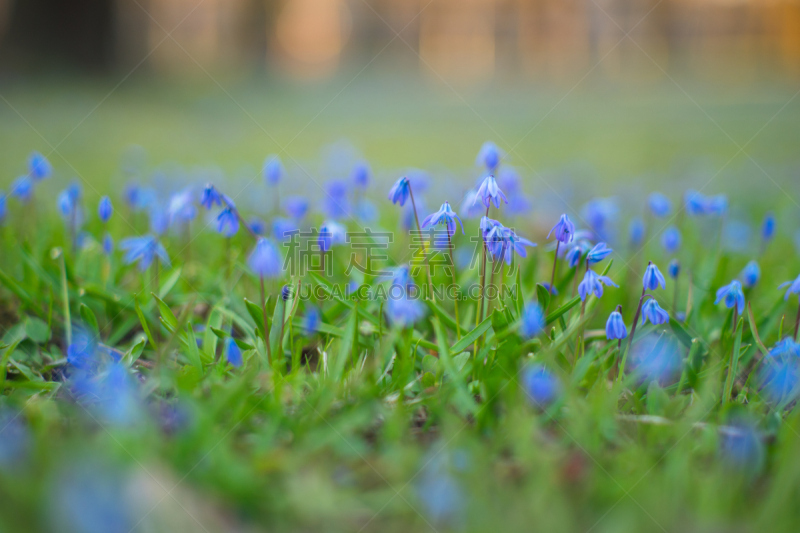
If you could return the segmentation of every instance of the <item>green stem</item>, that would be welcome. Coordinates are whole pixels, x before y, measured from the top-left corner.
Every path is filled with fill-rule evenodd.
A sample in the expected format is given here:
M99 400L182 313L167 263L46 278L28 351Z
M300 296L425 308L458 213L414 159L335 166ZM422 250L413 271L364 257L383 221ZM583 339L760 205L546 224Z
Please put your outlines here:
M457 287L456 273L454 261L454 248L449 231L447 231L448 239L448 246L450 251L451 273L452 281L454 290L457 294ZM457 337L460 341L461 336L458 303L458 296L454 293L454 309L457 332Z
M422 250L427 273L429 294L428 297L435 302L435 297L433 292L431 272L426 248L419 220L413 192L409 183L408 187L416 224L418 229L421 241L420 245Z

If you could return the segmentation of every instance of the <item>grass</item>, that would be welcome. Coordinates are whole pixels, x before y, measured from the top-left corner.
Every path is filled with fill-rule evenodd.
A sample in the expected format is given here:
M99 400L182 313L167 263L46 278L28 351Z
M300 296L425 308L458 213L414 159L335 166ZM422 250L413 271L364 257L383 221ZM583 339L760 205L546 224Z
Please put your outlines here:
M131 87L112 94L52 155L56 177L39 185L29 207L9 198L0 259L2 430L0 438L0 530L131 531L141 530L510 531L639 531L797 530L800 421L794 406L797 360L789 359L786 390L776 399L764 377L781 358L764 353L793 331L797 300L784 301L777 285L796 276L793 135L796 106L788 105L747 148L786 194L740 154L709 190L727 192L732 201L726 223L759 221L768 205L778 212L778 235L760 256L756 229L743 247L719 239L721 219L707 216L648 219L649 233L641 250L626 245L627 219L643 213L644 193L659 187L677 202L683 187L701 178L678 175L682 160L704 155L715 170L739 151L729 138L668 86L632 100L602 90L565 101L519 146L515 161L562 171L580 157L595 170L558 179L549 193L530 169L525 188L536 197L534 214L509 221L505 206L490 213L540 245L514 261L520 272L494 278L518 289L515 296L491 303L485 320L477 319L478 299L459 301L462 339L456 333L453 302L446 298L425 304L426 317L407 329L392 324L387 302L341 298L280 301L282 284L321 287L318 296L345 286L350 250L343 244L328 254L332 275L290 274L268 281L265 322L258 281L246 261L255 241L242 229L228 242L211 228L202 210L190 233L170 230L162 239L172 261L154 274L123 263L119 250L108 259L98 244L106 229L94 215L99 195L109 193L116 209L108 228L116 241L148 231L147 215L124 207L118 157L127 142L144 144L150 156L146 169L167 168L164 178L139 176L166 194L190 182L199 188L208 176L172 171L162 163L219 164L233 177L216 182L223 192L237 190L236 166L248 161L251 174L270 147L264 133L214 88L152 87L146 100ZM327 169L315 154L321 142L347 135L365 149L379 177L368 194L380 210L376 227L395 229L402 210L386 201L384 183L397 167L443 165L455 169L449 182L438 172L428 192L428 208L473 184L469 166L480 143L492 134L477 116L448 95L432 95L421 87L379 98L378 82L363 82L325 109L320 94L293 94L287 89L238 86L232 95L285 144L310 121L290 152L322 182ZM582 226L588 224L577 207L594 195L618 194L619 220L613 255L595 267L621 285L587 301L584 318L572 293L574 271L561 262L552 303L537 283L549 280L553 257L544 237L563 208ZM616 376L621 355L616 342L605 340L604 321L619 303L629 332L647 259L665 271L671 256L659 244L661 229L671 223L683 230L678 285L650 291L672 318L668 324L639 326L624 376ZM105 88L42 89L10 85L4 96L51 144L68 134ZM740 144L751 138L792 95L766 90L735 102L711 103L708 111ZM504 137L520 139L549 105L512 93L501 103L483 93L470 103ZM20 174L30 148L48 148L8 106L0 126L5 176ZM85 246L73 251L68 226L55 210L55 196L74 171L85 177ZM745 292L748 307L738 321L713 295L756 257L763 273L758 284ZM268 192L260 179L236 198L244 216L273 216ZM519 333L524 308L538 302L548 309L547 326L532 340ZM545 367L556 391L547 402L525 383L532 364ZM396 232L382 265L405 264L413 250L406 232ZM478 220L465 218L467 234L454 237L455 248L472 250ZM284 193L315 188L293 168ZM479 280L478 268L458 268L458 285L467 289ZM322 321L313 335L303 328L314 304ZM672 180L618 178L650 171L672 175ZM358 283L377 289L380 279L353 274ZM434 284L449 284L449 275L436 268ZM315 206L306 225L317 225L324 219ZM242 366L227 362L238 348ZM414 279L426 285L424 269Z

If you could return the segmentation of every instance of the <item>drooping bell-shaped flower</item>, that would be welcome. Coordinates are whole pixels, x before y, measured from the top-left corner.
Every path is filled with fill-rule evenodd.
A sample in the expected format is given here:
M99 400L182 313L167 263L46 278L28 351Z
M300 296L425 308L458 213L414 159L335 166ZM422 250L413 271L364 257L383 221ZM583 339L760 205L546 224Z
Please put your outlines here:
M655 290L660 285L664 290L666 287L665 278L654 263L650 262L643 277L643 285L646 290Z
M649 320L652 324L657 325L663 324L669 322L669 316L668 312L661 308L657 301L653 298L649 298L642 306L642 320L641 324L644 325Z
M103 223L107 223L112 215L113 213L113 206L109 197L107 196L103 196L100 201L98 205L98 215L100 219Z
M674 226L667 227L662 234L661 243L664 249L671 254L675 253L680 247L682 240L680 231Z
M255 247L248 258L248 265L259 278L276 278L281 276L282 272L282 262L280 254L276 246L269 240L265 238L260 238Z
M410 187L408 178L404 176L397 180L390 190L388 197L393 204L399 204L400 206L404 206L410 194Z
M229 238L234 236L239 231L239 220L237 215L234 211L234 208L227 207L221 211L217 217L217 231L225 236Z
M270 155L265 158L262 171L264 179L267 185L277 185L283 178L285 173L284 168L279 157L276 155Z
M557 224L550 231L547 236L548 239L551 234L555 234L555 239L561 243L568 243L573 240L575 232L575 226L566 214L562 214Z
M444 223L448 234L451 238L459 225L461 225L462 233L464 233L463 224L457 214L451 209L449 202L444 202L438 211L427 216L423 221L421 226L422 230Z
M28 158L28 175L35 181L39 181L50 177L52 170L52 166L48 159L39 152L33 151Z
M751 288L759 282L761 274L760 266L756 260L750 260L740 274L744 287Z
M785 282L778 287L779 290L785 287L789 287L788 288L785 295L785 300L787 300L791 294L800 294L800 275L794 280Z
M737 311L741 314L743 312L745 304L745 300L740 281L734 280L730 283L720 288L716 294L715 304L717 304L724 299L725 306L728 308L736 307Z
M476 158L476 165L483 166L491 173L494 173L499 165L501 160L504 155L502 151L491 141L487 141L482 145Z
M614 251L607 247L606 243L602 242L596 245L588 252L587 256L587 260L589 264L595 264L601 261Z
M610 314L606 324L606 334L608 340L617 340L626 338L628 334L622 315L619 311L615 310Z
M493 202L496 208L500 208L500 202L502 199L505 203L509 203L506 197L498 185L493 175L488 175L483 181L477 191L474 203L476 203L479 199L487 209Z
M597 298L599 298L603 295L604 285L618 287L609 277L599 275L591 270L587 270L583 279L579 285L578 290L581 300L585 301L589 294L594 293Z
M662 218L670 214L672 207L671 201L666 196L659 192L652 192L648 198L648 206L652 214L657 217Z
M155 235L147 235L138 237L131 237L124 239L120 242L120 249L125 252L123 260L127 265L137 261L140 271L146 271L156 257L167 267L170 263L169 257L163 246Z

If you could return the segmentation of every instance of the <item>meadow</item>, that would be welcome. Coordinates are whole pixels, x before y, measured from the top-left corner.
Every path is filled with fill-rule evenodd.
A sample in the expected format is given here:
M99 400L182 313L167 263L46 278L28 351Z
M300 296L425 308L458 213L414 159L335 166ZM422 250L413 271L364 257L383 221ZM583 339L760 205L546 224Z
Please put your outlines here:
M686 83L523 89L488 87L470 92L406 80L343 78L311 90L257 80L185 83L135 80L123 85L74 80L6 81L0 88L0 244L0 531L130 532L137 531L796 531L800 522L800 415L795 408L800 386L800 260L797 92L781 85L736 89Z

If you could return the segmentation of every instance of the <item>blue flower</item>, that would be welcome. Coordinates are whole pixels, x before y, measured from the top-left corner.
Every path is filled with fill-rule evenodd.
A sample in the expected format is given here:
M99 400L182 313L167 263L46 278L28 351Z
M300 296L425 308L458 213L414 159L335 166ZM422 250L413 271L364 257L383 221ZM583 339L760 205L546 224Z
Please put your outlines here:
M376 221L378 218L378 211L373 203L365 198L360 198L353 209L353 213L359 221L367 223Z
M569 250L565 255L565 258L570 268L574 268L578 266L583 255L585 253L590 249L590 244L586 241L581 240L571 248Z
M45 156L38 152L34 151L28 156L28 174L33 180L38 181L47 178L51 175L52 169L51 164Z
M57 204L60 215L66 219L70 219L76 206L73 202L73 199L69 191L65 189L58 194L57 200Z
M786 337L769 351L768 358L764 361L764 365L760 375L762 389L766 397L772 402L777 404L795 399L799 393L798 386L800 382L800 346L790 337Z
M476 159L476 165L485 166L488 171L492 173L496 170L504 154L493 142L487 140L481 147Z
M562 214L558 222L550 231L547 236L548 239L555 231L555 239L561 243L568 243L572 241L574 236L575 230L574 224L572 222L566 214Z
M555 295L556 296L559 294L557 289L555 287L551 287L549 282L541 282L540 285L542 285L546 291L548 291L551 295Z
M657 325L663 324L669 322L669 315L667 311L663 310L655 299L650 298L642 305L642 325L646 323L649 320L652 324Z
M414 284L410 281L403 286L393 284L389 292L389 296L386 308L387 315L391 323L403 328L410 327L425 316L425 308L418 298L419 292ZM398 291L397 287L403 289Z
M320 324L322 320L321 318L321 314L318 308L311 306L306 311L305 316L303 320L303 328L307 334L312 334L317 332Z
M781 289L788 286L785 296L786 301L792 293L796 294L800 294L800 275L795 280L786 282L780 285L777 289Z
M494 248L491 249L494 260L503 259L510 266L513 259L513 252L523 258L527 257L527 252L525 248L538 246L529 240L519 236L511 229L500 226L494 228L490 231L489 240L493 241ZM493 234L497 234L496 239Z
M661 240L661 244L666 251L671 254L676 252L680 247L682 239L680 231L674 226L670 226L664 230Z
M335 219L343 218L349 216L351 209L348 197L348 187L345 182L338 180L330 180L325 187L325 196L323 199L323 209L328 217Z
M422 468L416 488L417 496L430 521L442 527L442 525L450 526L446 529L462 529L458 526L464 522L464 511L466 507L466 495L459 482L458 478L454 476L448 463L452 461L444 454L437 454L426 461Z
M706 214L708 210L707 209L708 201L702 194L697 191L691 189L686 191L685 196L685 208L688 214L694 216L698 216Z
M110 234L111 233L106 232L103 238L102 245L103 251L106 255L110 255L113 251L114 247L114 243L113 239Z
M460 208L460 212L467 218L475 218L483 215L484 211L480 204L477 203L477 191L471 188L465 195Z
M33 182L31 178L27 176L20 176L10 185L10 194L20 200L21 202L26 203L30 200L33 190Z
M283 200L283 206L287 214L292 218L299 220L303 219L307 213L309 208L309 202L305 197L299 196L289 196Z
M541 364L533 364L526 367L523 372L522 383L523 389L528 400L533 406L541 408L546 407L558 399L562 391L562 387L559 380Z
M622 339L627 338L628 332L621 314L617 309L610 314L606 324L606 331L607 339L610 340Z
M421 228L424 229L443 223L446 225L447 232L450 237L454 234L458 226L461 225L462 233L464 233L463 224L458 216L451 208L449 202L444 202L438 211L427 216L422 223Z
M280 182L284 175L284 169L280 159L277 155L271 155L266 157L263 166L263 170L262 170L265 181L268 185L275 185Z
M653 215L660 218L667 216L671 212L672 206L671 201L666 196L659 192L652 192L648 199L648 205Z
M213 185L209 183L204 188L201 195L200 204L204 207L209 210L215 205L222 206L223 202L222 196Z
M728 205L728 200L726 195L720 194L707 199L706 212L707 214L715 216L723 216L727 213Z
M601 297L604 289L603 285L618 287L609 277L596 274L593 270L587 270L583 280L579 283L578 290L579 294L582 301L585 301L589 294L594 293L597 298Z
M255 247L248 258L248 264L255 274L262 278L276 278L281 276L282 272L282 260L279 251L272 242L264 238L260 238Z
M31 448L31 435L25 418L22 414L7 407L2 407L0 410L0 436L0 467L5 468L12 468L19 465L24 460Z
M273 237L278 241L282 241L291 237L295 233L299 233L298 225L295 221L285 218L277 217L273 219L272 228Z
M738 313L742 314L745 304L745 300L740 281L734 280L730 283L722 287L717 291L716 296L715 304L718 304L724 297L724 303L727 308L732 308L736 306Z
M757 261L753 260L747 263L740 275L742 279L743 283L746 288L751 288L757 284L760 279L761 273L760 267Z
M165 233L169 227L170 218L165 210L160 205L153 203L150 207L148 213L150 220L150 228L152 232L158 235L161 235Z
M169 202L167 211L170 224L177 223L183 223L192 221L197 216L197 209L192 200L193 196L189 189L172 195Z
M475 204L480 199L485 207L488 208L492 202L494 203L496 208L499 208L501 199L507 203L509 203L505 195L499 187L493 175L490 175L485 178L478 189L476 195L474 202Z
M589 264L595 264L601 261L606 257L614 251L608 247L607 249L606 243L602 242L596 245L588 252L587 256L587 260Z
M762 226L762 239L767 242L771 241L774 237L776 229L776 220L775 216L772 212L768 212L765 216Z
M731 467L743 473L755 475L762 469L765 459L765 451L761 436L754 424L750 420L740 419L725 427L721 433L720 448L721 458Z
M259 236L264 236L266 232L266 223L261 219L257 217L251 217L247 223L251 231L255 234Z
M497 181L500 186L510 194L521 194L522 192L520 185L520 178L516 168L509 166L505 166L497 172Z
M292 298L293 292L292 286L288 284L284 284L282 287L280 297L281 295L281 299L285 302Z
M100 219L103 223L107 223L113 213L113 207L109 197L107 196L103 196L100 201L98 205L98 215Z
M136 384L123 364L118 362L109 362L96 372L82 371L75 373L70 380L70 392L82 406L88 409L105 422L120 426L129 426L138 422L143 414L140 395Z
M323 253L331 250L333 246L344 243L346 239L346 231L344 227L337 223L332 221L326 221L320 228L318 236L318 245Z
M593 233L599 240L610 240L613 238L612 225L617 216L618 210L615 198L594 198L585 204L582 209L582 214Z
M0 225L4 224L7 214L7 205L6 196L4 192L0 190Z
M137 183L133 182L128 182L125 186L123 193L123 197L125 204L132 209L136 209L139 207L140 187Z
M241 350L235 341L234 337L228 337L226 340L226 356L227 360L232 366L237 368L241 366L243 362L242 354Z
M630 355L631 367L632 372L640 383L647 383L655 381L663 385L673 383L680 374L681 366L681 355L675 340L654 334L650 334L633 344L632 350Z
M664 289L666 288L665 283L665 279L655 264L650 261L643 277L643 287L647 290L653 290L657 289L659 285Z
M521 319L519 332L525 337L530 339L540 334L543 330L545 326L545 317L541 307L536 303L531 303L525 306Z
M673 259L668 266L668 273L671 278L676 279L679 275L681 267L680 268L680 263L677 259Z
M408 178L404 176L398 179L389 191L388 199L392 201L393 204L397 204L404 206L410 194L410 187Z
M170 260L165 249L154 235L147 235L138 237L131 237L121 240L119 248L125 252L123 258L124 264L130 264L137 261L140 271L146 271L157 256L164 265L170 265Z
M637 247L641 245L644 239L646 228L644 222L640 217L637 217L632 219L629 225L629 239L632 246Z
M217 231L225 236L229 238L234 236L239 231L239 220L237 215L231 207L227 207L221 211L217 217Z
M356 187L363 189L367 188L371 179L372 171L368 162L364 161L358 161L354 166L351 173L351 177Z

